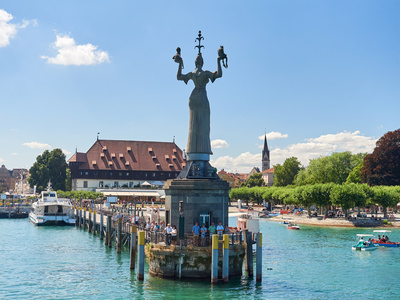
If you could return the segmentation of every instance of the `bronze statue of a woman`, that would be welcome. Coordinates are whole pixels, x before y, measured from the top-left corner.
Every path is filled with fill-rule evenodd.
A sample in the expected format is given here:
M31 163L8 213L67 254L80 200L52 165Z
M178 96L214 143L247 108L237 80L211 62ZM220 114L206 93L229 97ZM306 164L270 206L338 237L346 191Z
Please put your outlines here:
M206 90L206 86L209 81L213 82L218 78L222 77L222 72L221 63L222 57L218 57L217 62L218 69L214 72L206 71L202 70L203 64L203 59L200 50L202 46L200 45L201 33L199 31L199 47L199 52L195 60L195 70L186 74L182 74L183 61L180 55L180 48L177 49L177 53L173 58L175 62L179 63L177 74L177 79L185 82L186 85L189 80L192 80L195 86L189 98L190 117L189 128L189 133L187 147L188 161L193 161L197 160L204 161L204 160L208 161L210 154L212 154L210 142L210 108Z

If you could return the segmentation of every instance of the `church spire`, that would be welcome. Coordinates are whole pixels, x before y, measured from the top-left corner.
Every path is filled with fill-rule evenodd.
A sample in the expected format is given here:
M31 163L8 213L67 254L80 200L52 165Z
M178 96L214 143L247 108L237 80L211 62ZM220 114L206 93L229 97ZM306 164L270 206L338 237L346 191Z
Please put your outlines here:
M268 147L266 135L265 134L264 143L264 147L262 153L262 171L264 171L270 169L270 153Z

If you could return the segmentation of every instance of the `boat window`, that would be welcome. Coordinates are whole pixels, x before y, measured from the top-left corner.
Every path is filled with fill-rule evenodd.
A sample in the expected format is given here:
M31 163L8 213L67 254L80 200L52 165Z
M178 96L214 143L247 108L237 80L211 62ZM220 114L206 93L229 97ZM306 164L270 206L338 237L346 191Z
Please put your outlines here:
M43 196L44 197L48 197L48 193L44 193Z
M63 213L63 209L62 205L58 205L57 208L57 212L59 213Z
M55 197L55 193L50 193L50 197Z
M48 206L45 206L44 211L44 213L48 213Z

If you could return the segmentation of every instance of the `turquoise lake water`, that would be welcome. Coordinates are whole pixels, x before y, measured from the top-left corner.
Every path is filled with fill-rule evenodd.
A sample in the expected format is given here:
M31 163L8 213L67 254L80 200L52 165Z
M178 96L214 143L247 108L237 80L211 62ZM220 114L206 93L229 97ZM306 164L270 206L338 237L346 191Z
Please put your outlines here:
M254 280L244 276L229 283L212 286L209 282L184 282L158 279L148 276L148 265L145 266L145 280L141 282L136 281L136 272L129 271L129 251L125 251L119 256L114 249L107 248L99 238L74 227L36 227L27 220L0 220L0 299L357 299L361 298L400 299L400 293L400 248L381 248L371 252L351 251L357 233L372 233L372 229L322 228L302 226L300 231L289 230L279 224L262 220L260 226L263 233L263 276L261 285ZM392 228L391 240L400 242L400 231Z

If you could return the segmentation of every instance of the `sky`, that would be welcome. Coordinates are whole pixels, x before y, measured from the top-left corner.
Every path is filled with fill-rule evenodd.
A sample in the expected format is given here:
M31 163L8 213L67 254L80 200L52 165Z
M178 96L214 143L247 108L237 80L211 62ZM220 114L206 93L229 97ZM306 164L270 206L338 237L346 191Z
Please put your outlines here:
M76 0L62 1L40 0L2 0L0 4L0 164L9 168L30 168L42 151L61 148L69 159L75 151L86 152L96 140L98 132L101 139L175 142L182 149L186 148L189 119L188 99L194 84L175 80L178 66L172 59L179 45L185 68L182 73L193 71L197 52L195 40L200 29L204 37L202 50L205 70L216 71L217 49L223 45L228 58L228 69L223 68L223 77L206 86L211 109L212 166L232 172L249 172L253 166L261 167L261 153L265 133L268 141L271 165L282 164L286 158L297 157L305 167L311 159L344 151L371 153L377 140L385 133L399 128L400 92L400 0L322 0L186 1Z

